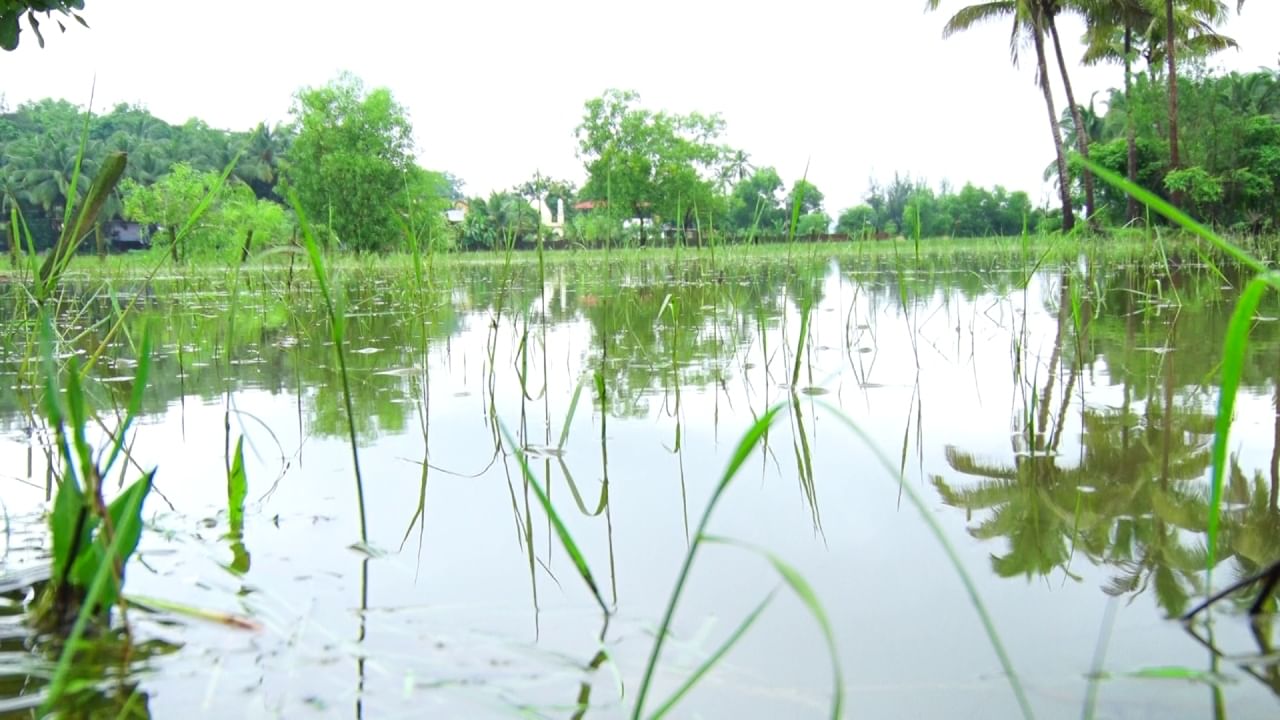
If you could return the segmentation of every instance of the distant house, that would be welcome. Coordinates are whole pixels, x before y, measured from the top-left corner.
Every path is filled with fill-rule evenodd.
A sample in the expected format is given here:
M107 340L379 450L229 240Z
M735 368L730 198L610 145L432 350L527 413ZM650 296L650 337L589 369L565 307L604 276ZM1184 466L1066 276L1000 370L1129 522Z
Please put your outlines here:
M149 232L147 228L137 223L121 221L113 221L106 224L103 228L104 235L113 249L118 251L139 250L150 248Z
M602 209L607 207L607 200L585 200L577 203L572 206L574 210L581 211L589 211L597 209Z
M457 200L452 208L446 210L445 213L446 220L451 224L459 224L464 221L468 210L468 205L465 200Z

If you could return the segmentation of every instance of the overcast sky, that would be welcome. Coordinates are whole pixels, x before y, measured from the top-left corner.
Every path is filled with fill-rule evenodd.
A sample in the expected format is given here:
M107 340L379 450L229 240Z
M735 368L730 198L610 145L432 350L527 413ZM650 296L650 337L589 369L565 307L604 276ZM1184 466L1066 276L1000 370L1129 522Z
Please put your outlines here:
M940 12L925 14L923 0L792 0L781 2L543 0L539 2L388 0L367 4L313 0L87 0L83 14L91 30L71 23L63 36L48 22L44 50L27 31L17 52L0 53L0 89L10 106L49 96L86 104L96 75L96 109L122 102L140 103L171 123L198 116L216 127L240 130L287 119L291 96L300 86L321 85L342 70L351 70L370 86L387 86L411 114L420 164L461 176L470 195L506 188L541 173L582 182L585 178L573 135L586 100L611 87L637 90L646 108L723 114L728 126L727 143L748 150L755 165L774 165L789 184L804 172L826 195L831 214L861 201L869 177L887 178L897 171L930 180L1021 188L1043 203L1051 192L1040 176L1053 157L1045 109L1033 82L1034 52L1027 48L1021 68L1010 66L1004 21L943 41L940 32L947 17L966 2L944 0ZM1280 2L1252 0L1222 29L1242 45L1215 58L1212 64L1243 70L1276 65L1280 49ZM1076 68L1073 79L1079 101L1123 82L1119 68ZM1069 61L1079 57L1080 22L1065 18L1061 24Z

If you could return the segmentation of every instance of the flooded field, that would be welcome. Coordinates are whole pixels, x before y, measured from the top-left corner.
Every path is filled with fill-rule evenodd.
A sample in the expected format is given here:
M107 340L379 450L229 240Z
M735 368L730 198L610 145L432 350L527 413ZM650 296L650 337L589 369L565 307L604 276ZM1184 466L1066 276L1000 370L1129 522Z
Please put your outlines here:
M85 392L103 422L90 424L90 443L101 448L126 405L145 327L155 348L142 411L107 487L157 468L138 552L126 571L132 653L98 653L78 663L72 717L606 718L632 716L676 579L741 439L775 407L777 413L710 513L644 700L644 716L654 713L768 601L740 638L671 711L672 717L829 718L835 655L848 718L954 717L1255 718L1274 715L1280 686L1272 615L1252 624L1245 614L1256 588L1213 606L1211 624L1177 621L1206 595L1209 482L1221 345L1240 282L1205 265L1080 259L1066 264L965 259L893 261L807 248L792 255L584 256L552 262L452 261L426 271L348 267L333 274L346 321L345 361L354 433L322 298L307 272L275 269L68 286L60 304L59 355L93 362ZM1212 584L1217 589L1280 559L1280 305L1268 298L1256 319L1232 429L1230 474ZM31 373L34 321L0 328L0 492L6 516L1 577L39 572L46 563L50 436ZM31 716L57 660L23 630L25 584L13 583L0 607L0 715ZM227 480L241 438L247 491L241 506ZM20 316L21 293L12 286L0 301L0 320ZM100 358L94 353L126 306L137 303ZM544 488L564 535L538 498Z

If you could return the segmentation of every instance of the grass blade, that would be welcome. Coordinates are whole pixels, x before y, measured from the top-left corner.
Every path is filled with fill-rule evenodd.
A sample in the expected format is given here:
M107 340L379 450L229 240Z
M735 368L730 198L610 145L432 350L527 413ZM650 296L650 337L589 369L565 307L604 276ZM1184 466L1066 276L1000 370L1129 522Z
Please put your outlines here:
M1216 561L1216 550L1219 531L1223 484L1227 469L1228 442L1236 398L1254 317L1265 291L1270 287L1280 287L1280 273L1272 272L1253 278L1245 287L1230 318L1224 341L1218 405L1214 426L1214 440L1212 450L1212 474L1207 536L1207 571L1211 573Z
M719 662L746 633L772 601L775 593L771 592L766 597L739 625L720 647L690 675L682 685L650 716L650 720L657 720L665 716L701 679L708 672Z
M657 632L643 676L632 715L633 720L639 720L643 713L644 703L673 618L693 563L704 536L711 516L720 498L740 469L766 434L782 405L773 405L750 426L738 444L703 514L676 581Z
M844 689L843 676L833 630L828 617L811 585L807 581L795 568L767 550L738 540L715 536L709 536L704 538L708 542L732 545L755 553L767 560L806 606L819 625L827 645L829 656L832 666L834 682L831 712L831 717L836 720L842 716Z
M551 503L544 489L538 482L528 465L526 457L505 426L501 424L501 431L506 441L512 448L525 480L531 486L548 517L561 543L606 616L610 616L610 611L601 594L583 554L574 541L567 528Z
M1005 649L989 613L978 592L976 585L966 570L955 549L948 540L944 531L919 495L909 483L903 482L890 461L861 428L837 408L823 401L817 400L867 446L890 477L898 480L898 485L918 512L942 547L950 563L960 579L983 625L984 629L1010 684L1023 716L1032 719L1034 714L1015 669Z

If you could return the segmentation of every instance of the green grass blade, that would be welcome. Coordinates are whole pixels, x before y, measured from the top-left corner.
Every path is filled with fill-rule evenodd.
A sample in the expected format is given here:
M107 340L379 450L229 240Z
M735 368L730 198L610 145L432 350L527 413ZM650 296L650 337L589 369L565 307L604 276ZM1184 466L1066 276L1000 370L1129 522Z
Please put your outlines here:
M562 450L566 444L582 391L586 383L587 376L584 374L579 380L576 386L570 402L558 441L557 448Z
M80 243L97 221L103 207L112 194L123 175L127 161L127 154L118 152L109 155L90 187L85 201L74 220L65 225L53 249L41 267L37 285L37 292L40 299L45 298L69 263ZM75 198L68 198L68 208Z
M793 371L791 378L791 388L794 390L798 384L802 365L802 358L805 345L807 338L813 302L812 296L805 301L801 314L799 334Z
M879 463L909 499L944 550L948 560L959 577L984 627L985 631L1009 682L1024 718L1033 718L1034 714L1016 671L1005 649L989 613L978 592L976 584L965 569L962 561L935 517L911 484L904 481L894 468L891 462L862 429L837 408L821 400L817 400L868 447Z
M834 681L831 714L832 720L837 720L843 715L844 681L835 640L834 631L827 615L812 587L799 571L768 550L740 541L729 538L714 536L706 536L705 541L735 546L752 552L766 559L805 605L821 629L828 651L832 667Z
M116 432L107 460L101 467L101 474L106 475L115 463L124 446L128 429L141 411L144 394L149 376L151 363L152 333L149 324L144 329L129 401L126 410L125 418Z
M227 480L228 486L228 509L230 530L233 535L238 535L243 527L244 507L247 494L247 480L244 466L243 447L243 436L238 438Z
M544 489L539 483L529 467L524 453L505 426L501 424L501 431L506 441L513 451L526 482L531 486L548 517L563 547L569 555L579 574L590 590L606 616L610 615L610 611L601 594L584 556L552 504Z
M360 464L351 390L343 346L345 333L345 317L335 304L322 255L304 211L295 193L290 191L289 200L296 213L308 256L314 272L330 322L331 335L338 364L343 396L356 489L361 542L368 543L367 519L363 481Z
M1212 245L1242 264L1258 273L1265 273L1269 270L1262 262L1234 244L1225 240L1178 209L1153 193L1129 181L1118 174L1099 166L1087 159L1077 156L1077 160L1098 177L1131 195L1158 213Z
M632 715L633 720L643 717L644 703L677 607L693 563L712 514L721 496L746 461L764 438L782 406L778 404L771 407L749 427L732 454L730 460L707 505L686 555L655 637L638 692Z
M762 602L743 620L725 642L693 672L679 688L650 716L650 720L658 720L663 717L719 662L746 633L772 601L775 596L775 592L770 592Z
M1214 426L1214 439L1212 451L1212 474L1207 537L1207 569L1210 573L1216 562L1216 551L1219 531L1223 484L1227 469L1228 442L1237 392L1240 382L1254 316L1267 287L1280 288L1280 273L1272 272L1253 278L1245 287L1230 318L1224 341L1218 406Z

